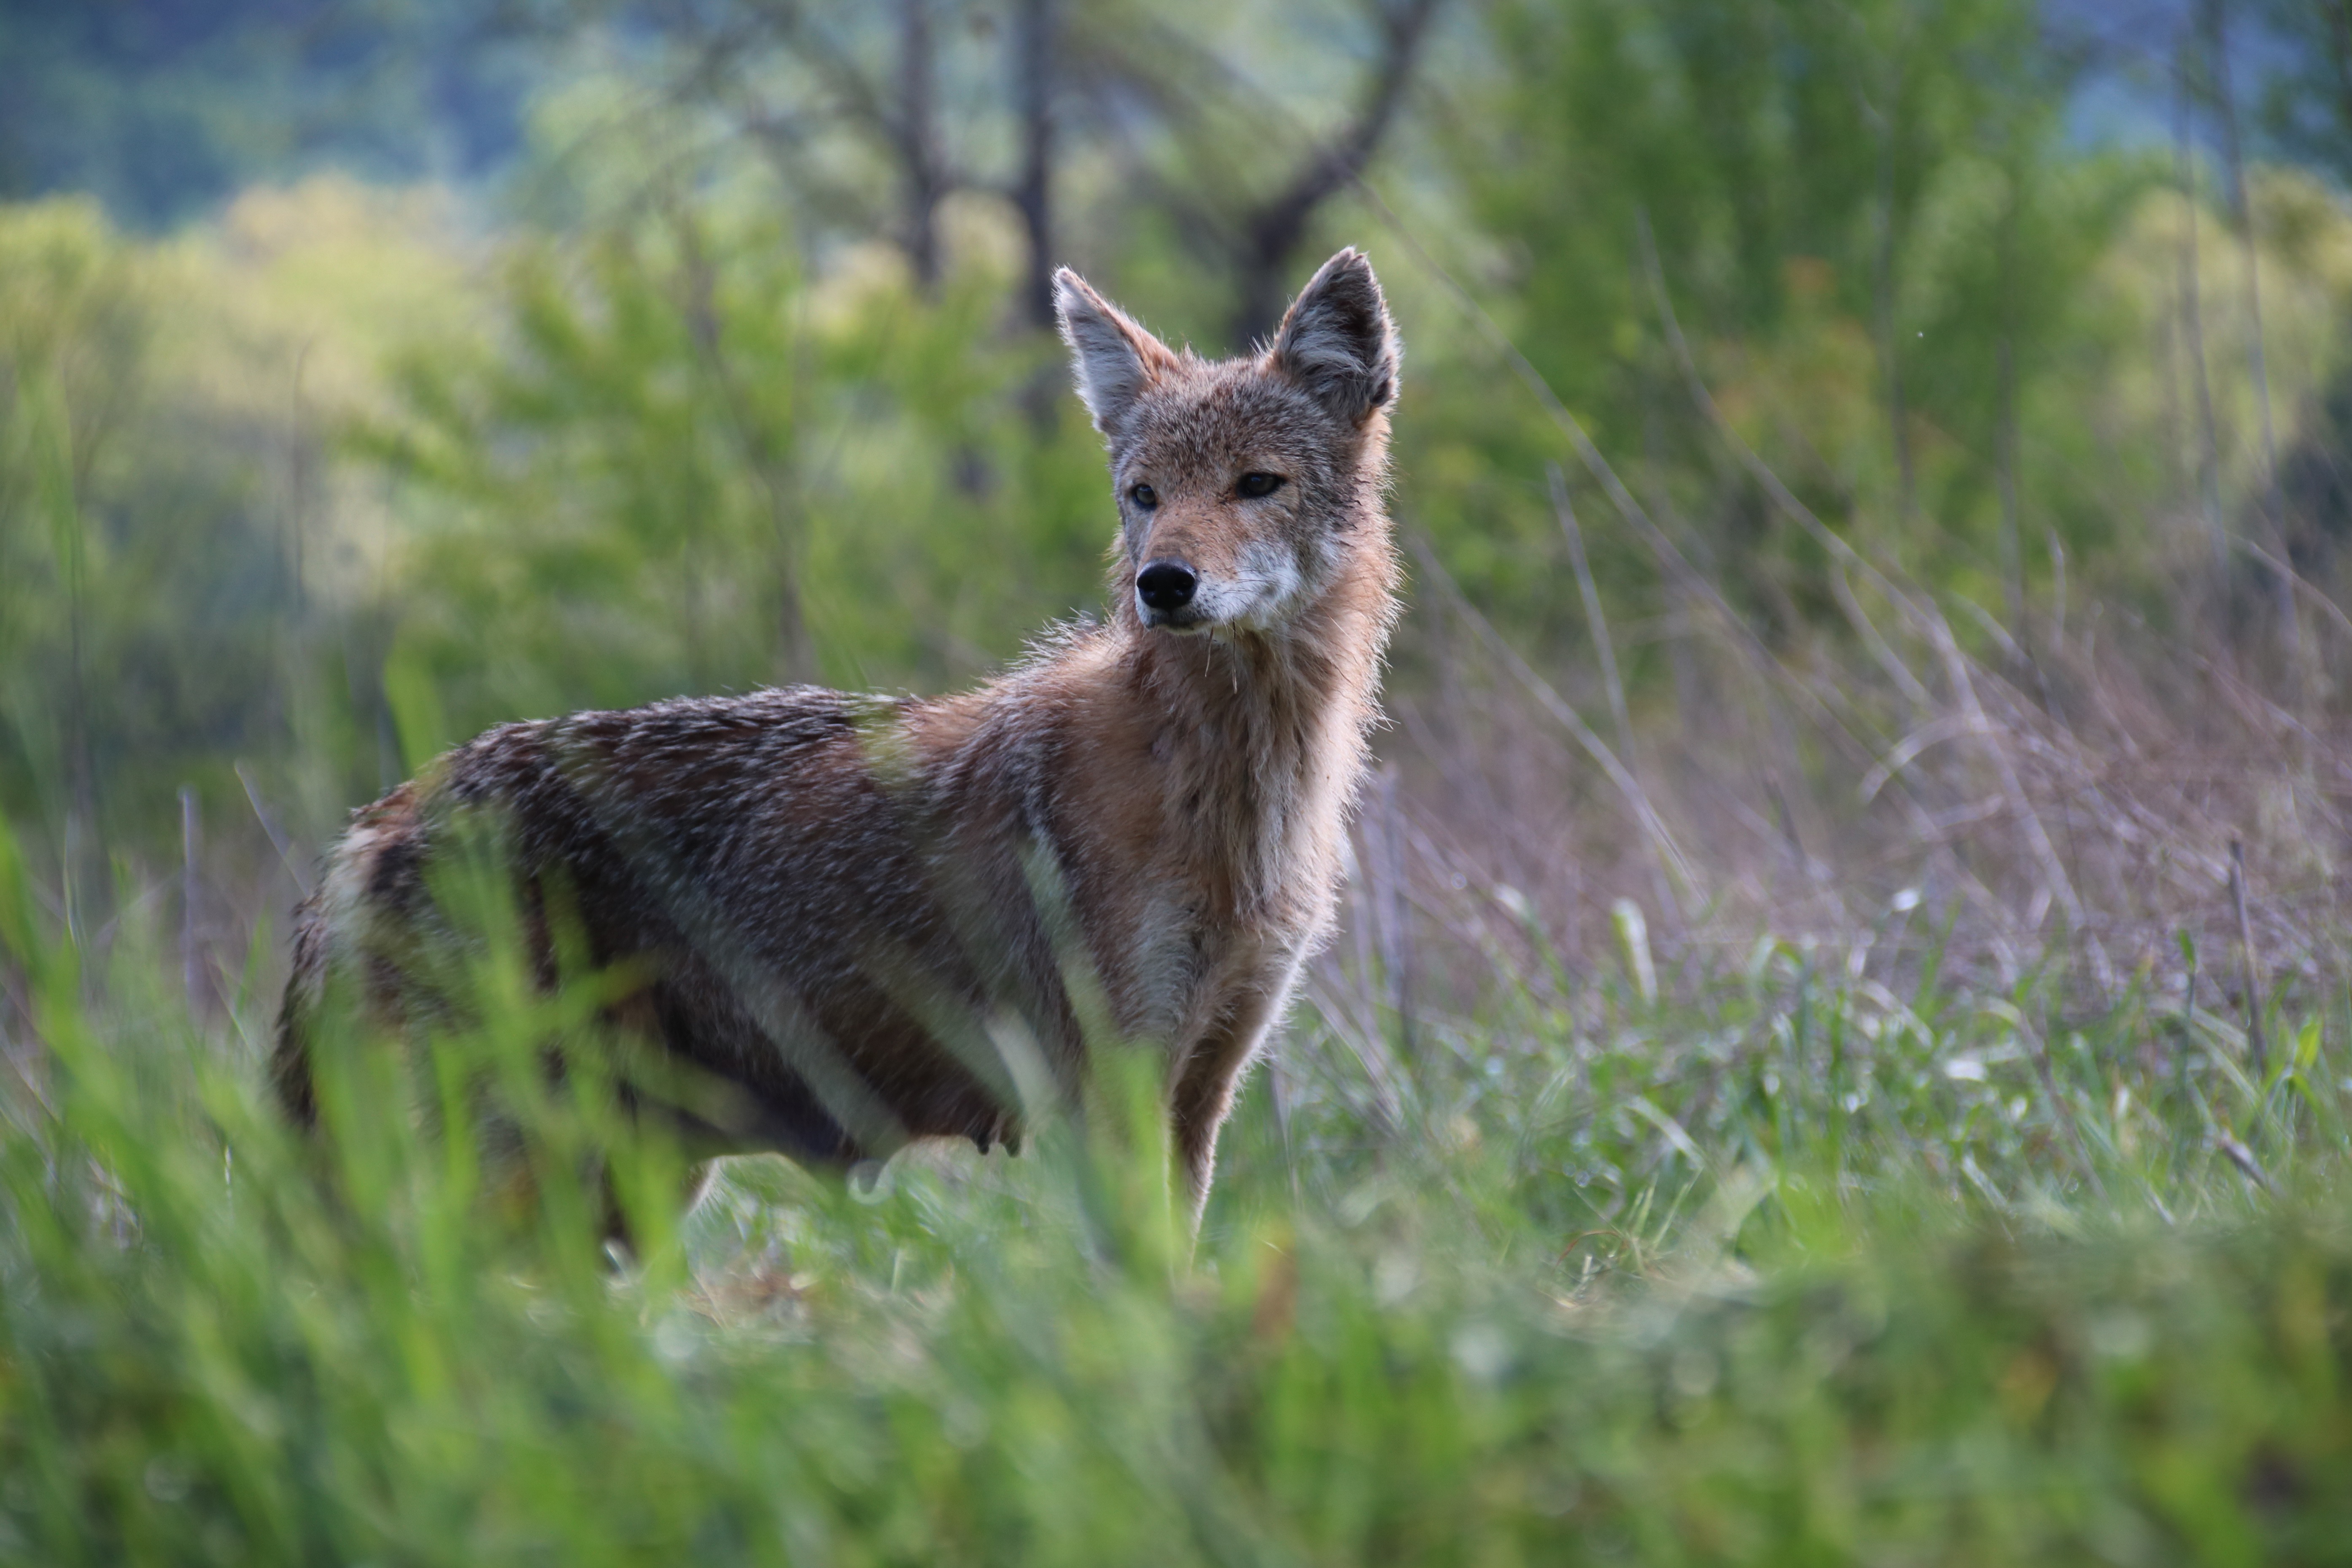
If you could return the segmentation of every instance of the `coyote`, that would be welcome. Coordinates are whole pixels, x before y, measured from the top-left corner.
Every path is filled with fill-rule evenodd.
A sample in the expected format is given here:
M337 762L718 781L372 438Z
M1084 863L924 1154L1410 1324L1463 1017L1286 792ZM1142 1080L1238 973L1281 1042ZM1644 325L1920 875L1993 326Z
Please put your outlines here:
M1108 621L1050 630L1012 670L972 692L933 700L861 697L802 687L505 724L453 751L355 817L296 919L293 960L273 1058L275 1089L298 1122L318 1121L311 1060L329 990L345 986L371 1019L395 1031L447 1005L425 974L446 933L429 875L467 831L491 825L542 984L554 984L559 935L627 987L607 1023L726 1094L667 1108L698 1155L765 1151L844 1169L929 1136L1018 1143L1024 1105L1079 1091L1089 1049L1108 1036L1163 1052L1170 1142L1196 1228L1235 1086L1281 1015L1299 969L1329 929L1399 579L1383 497L1401 346L1370 265L1350 247L1317 270L1267 346L1223 363L1171 349L1065 268L1054 289L1079 395L1107 444L1121 524L1109 567Z

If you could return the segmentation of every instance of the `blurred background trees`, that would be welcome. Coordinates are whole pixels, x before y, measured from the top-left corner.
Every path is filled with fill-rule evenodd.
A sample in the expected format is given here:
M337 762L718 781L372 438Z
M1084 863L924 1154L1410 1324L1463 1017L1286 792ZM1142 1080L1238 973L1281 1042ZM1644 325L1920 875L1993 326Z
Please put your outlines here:
M2352 230L2345 8L2334 0L2115 12L2007 0L1332 0L1150 9L1129 0L237 0L72 8L0 3L0 805L91 910L180 854L186 786L241 908L279 902L311 845L429 747L504 719L782 680L934 689L1000 665L1045 620L1092 611L1112 521L1097 443L1065 386L1045 279L1072 262L1165 334L1221 354L1263 334L1309 268L1342 242L1373 253L1409 344L1396 510L1409 539L1571 694L1594 682L1586 605L1607 604L1629 725L1698 714L1697 625L1721 616L1788 667L1870 637L1874 601L1738 455L1744 445L1835 538L1969 612L1954 623L2022 658L2072 602L2177 628L2299 617L2276 563L2330 586L2346 531ZM1451 678L1409 632L1399 689Z

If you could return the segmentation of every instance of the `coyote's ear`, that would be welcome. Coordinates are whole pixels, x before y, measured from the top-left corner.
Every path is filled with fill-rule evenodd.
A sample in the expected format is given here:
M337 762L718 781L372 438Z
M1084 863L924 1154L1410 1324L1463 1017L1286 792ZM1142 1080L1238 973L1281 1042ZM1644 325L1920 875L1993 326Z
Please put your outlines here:
M1097 430L1113 437L1139 394L1159 375L1176 365L1175 355L1152 334L1106 300L1072 270L1063 267L1054 276L1055 299L1061 335L1071 351L1076 388Z
M1395 398L1402 351L1380 287L1367 258L1352 247L1342 249L1321 267L1290 307L1266 356L1267 366L1306 390L1336 416L1358 426Z

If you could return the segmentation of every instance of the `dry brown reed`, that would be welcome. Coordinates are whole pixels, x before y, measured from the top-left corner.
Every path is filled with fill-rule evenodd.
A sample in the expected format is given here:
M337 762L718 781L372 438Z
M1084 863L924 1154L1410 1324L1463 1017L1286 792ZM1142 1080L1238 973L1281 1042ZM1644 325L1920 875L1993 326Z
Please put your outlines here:
M1472 1013L1494 987L1557 987L1620 967L1620 901L1638 906L1665 984L1690 986L1741 964L1764 936L1814 951L1830 968L1902 989L1933 953L1946 980L1995 991L2043 973L2071 1010L2104 1010L2131 987L2186 988L2185 934L2204 977L2241 1012L2343 973L2336 867L2352 830L2352 734L2337 686L2278 668L2276 633L2246 618L2228 595L2185 584L2161 626L2125 609L2042 605L2020 626L1852 559L1832 566L1853 634L1768 649L1711 586L1696 596L1703 614L1650 621L1650 635L1681 639L1684 679L1636 694L1627 744L1608 742L1584 717L1613 708L1608 664L1567 660L1549 678L1516 652L1423 551L1385 752L1397 785L1370 801L1360 825L1354 918L1382 931L1377 950L1341 942L1324 961L1315 989L1361 1012L1395 990L1359 973L1368 961L1403 952L1421 973L1414 1006ZM2352 624L2329 602L2304 640L2352 661Z

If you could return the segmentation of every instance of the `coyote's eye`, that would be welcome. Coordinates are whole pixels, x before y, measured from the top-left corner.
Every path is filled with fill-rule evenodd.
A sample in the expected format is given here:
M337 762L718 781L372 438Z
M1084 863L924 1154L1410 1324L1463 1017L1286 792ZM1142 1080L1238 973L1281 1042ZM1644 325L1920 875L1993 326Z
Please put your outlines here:
M1130 490L1130 498L1140 509L1149 510L1156 508L1157 502L1156 491L1148 484L1136 484Z
M1237 493L1244 499L1261 499L1273 493L1286 482L1281 476L1262 472L1250 472L1242 476L1237 484Z

